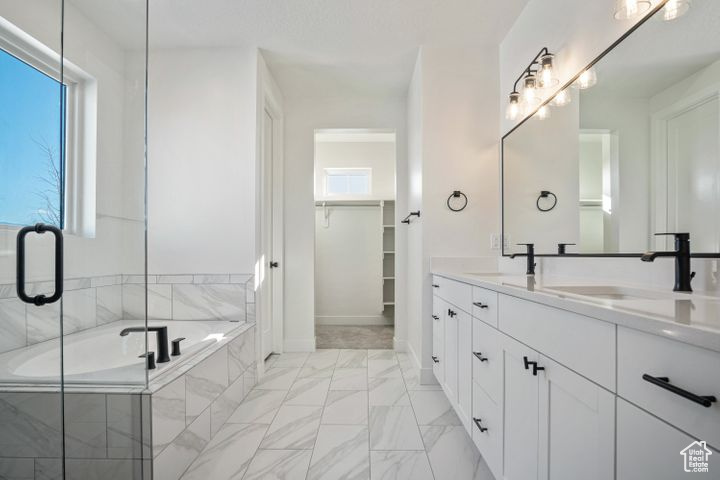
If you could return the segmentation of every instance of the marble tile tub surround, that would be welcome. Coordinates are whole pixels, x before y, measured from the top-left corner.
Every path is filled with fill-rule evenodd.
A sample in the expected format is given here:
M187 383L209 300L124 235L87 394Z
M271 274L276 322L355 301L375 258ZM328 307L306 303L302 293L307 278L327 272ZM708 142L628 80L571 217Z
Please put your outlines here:
M184 275L148 275L148 305L150 318L173 320L225 320L255 322L254 278L249 274L188 274ZM68 334L124 319L145 318L144 275L110 275L66 280L64 287L64 333ZM0 353L59 337L59 303L41 307L29 306L16 298L15 284L1 284L0 289ZM32 294L51 291L53 287L52 282L30 282L27 290Z
M231 435L239 433L226 430L224 426L256 383L257 377L255 358L255 326L249 326L244 331L209 355L195 362L192 367L153 392L152 397L152 423L153 471L155 480L177 480L205 448L212 448L213 442L221 443L224 435ZM264 435L264 429L259 435Z

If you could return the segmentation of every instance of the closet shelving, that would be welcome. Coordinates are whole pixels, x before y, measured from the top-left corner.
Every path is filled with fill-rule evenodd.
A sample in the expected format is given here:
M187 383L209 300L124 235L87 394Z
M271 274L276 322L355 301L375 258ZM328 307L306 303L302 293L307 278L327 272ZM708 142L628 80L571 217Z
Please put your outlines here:
M382 290L383 292L383 313L392 321L394 318L395 294L395 254L396 250L395 233L395 201L390 200L386 200L381 203L381 221L382 241L383 255L382 253L383 265Z

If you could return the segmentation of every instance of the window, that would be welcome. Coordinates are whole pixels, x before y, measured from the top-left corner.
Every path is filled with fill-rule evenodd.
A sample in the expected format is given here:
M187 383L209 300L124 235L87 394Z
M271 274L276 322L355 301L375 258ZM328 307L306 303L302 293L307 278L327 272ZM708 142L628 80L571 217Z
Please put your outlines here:
M54 78L0 48L0 224L25 225L41 222L64 227L64 168L65 142L61 130L66 112L67 88Z
M371 195L371 177L372 169L366 168L335 168L331 169L325 169L325 195Z

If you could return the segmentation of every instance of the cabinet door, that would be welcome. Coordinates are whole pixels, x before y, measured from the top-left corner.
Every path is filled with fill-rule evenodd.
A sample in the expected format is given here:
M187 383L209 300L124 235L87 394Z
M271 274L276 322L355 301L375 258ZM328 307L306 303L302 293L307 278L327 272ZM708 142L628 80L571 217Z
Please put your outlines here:
M444 306L444 341L444 375L445 381L443 386L448 397L453 407L457 408L458 400L458 317L460 310L447 303Z
M613 394L572 371L545 357L540 356L539 366L545 369L538 372L539 384L539 480L575 480L579 478L590 480L611 480L614 476L614 432L615 402Z
M444 302L438 297L434 295L433 300L433 372L440 386L444 384L444 319L443 310Z
M467 313L459 311L457 316L458 334L458 397L457 412L463 425L471 436L472 433L471 426L472 398L472 317Z
M505 480L530 480L538 478L538 432L539 422L538 399L539 387L538 376L533 376L531 367L525 368L524 356L529 362L538 361L538 354L533 350L502 334L502 356L504 364L504 430L503 467Z

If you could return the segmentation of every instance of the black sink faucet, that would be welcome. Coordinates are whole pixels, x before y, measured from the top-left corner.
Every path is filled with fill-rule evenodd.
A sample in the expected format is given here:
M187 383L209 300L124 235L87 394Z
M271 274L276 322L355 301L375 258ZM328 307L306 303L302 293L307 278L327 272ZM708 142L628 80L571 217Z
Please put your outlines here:
M520 243L519 246L527 246L527 253L523 254L511 254L510 257L512 259L519 256L527 256L527 264L526 275L534 275L536 263L535 262L535 258L534 243Z
M657 233L654 235L673 235L675 238L675 251L655 252L648 252L642 255L641 260L645 262L652 262L658 257L675 257L675 283L673 291L680 292L692 292L691 281L695 274L691 269L690 233Z
M155 332L157 335L157 363L163 363L171 361L168 351L168 334L166 326L161 326L159 327L132 327L123 329L120 333L120 336L126 336L130 333L137 332Z

